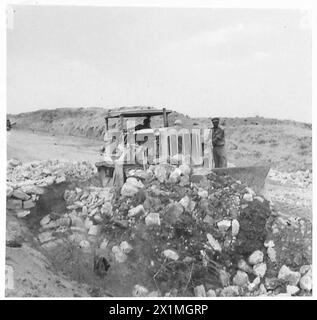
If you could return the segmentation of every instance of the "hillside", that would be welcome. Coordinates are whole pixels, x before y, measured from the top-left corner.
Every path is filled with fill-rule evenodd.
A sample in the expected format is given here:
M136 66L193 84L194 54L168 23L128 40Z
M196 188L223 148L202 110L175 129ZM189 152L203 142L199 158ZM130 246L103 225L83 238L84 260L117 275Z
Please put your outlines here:
M238 165L247 165L264 163L268 163L274 168L283 171L312 170L312 133L311 124L301 123L293 121L270 119L259 117L251 118L222 118L222 124L226 133L228 156L229 161ZM85 137L102 140L105 129L104 117L108 109L98 108L60 108L52 110L40 110L33 112L23 113L16 115L9 115L9 118L16 123L16 129L21 130L33 130L37 132L46 132L50 134ZM185 126L195 125L201 127L210 127L210 120L207 118L191 118L185 115L174 112L169 117L169 121L171 125L176 119L182 119ZM163 120L157 117L152 120L152 127L159 127ZM116 121L110 121L110 128L116 128Z

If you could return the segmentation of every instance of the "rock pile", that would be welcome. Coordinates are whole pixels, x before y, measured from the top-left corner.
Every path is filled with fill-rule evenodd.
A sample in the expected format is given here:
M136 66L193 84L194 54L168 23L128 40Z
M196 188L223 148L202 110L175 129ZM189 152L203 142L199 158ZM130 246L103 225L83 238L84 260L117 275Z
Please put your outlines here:
M24 217L30 213L30 209L35 207L37 201L44 192L46 187L55 184L59 184L72 179L88 179L93 175L95 170L93 166L86 162L61 162L56 160L48 161L34 161L30 163L23 164L19 161L15 159L8 160L7 173L7 208L16 211L18 217Z
M131 282L139 274L131 292L134 296L209 296L309 295L312 289L311 253L306 239L310 239L311 226L303 219L285 219L272 214L269 202L241 183L227 176L221 176L211 173L206 176L193 174L189 166L151 165L148 170L132 170L127 173L127 179L119 194L111 189L87 186L65 190L63 197L66 204L66 212L60 216L49 212L40 221L38 240L44 248L51 249L66 239L88 253L96 252L110 263L109 270L121 270L122 266L128 266L128 272L121 275ZM14 207L14 200L22 201L16 208L22 209L27 201L35 202L45 186L51 182L56 184L63 176L66 180L72 177L87 179L93 175L95 169L87 163L65 164L50 162L45 165L41 163L24 165L10 162L8 173L8 208Z
M304 275L299 276L297 280L290 281L288 276L282 276L287 264L295 269L288 271L300 274L299 269L303 263L311 263L309 254L301 256L295 266L283 253L290 244L289 236L277 238L285 233L280 221L272 214L269 202L241 183L230 178L210 174L206 177L192 174L190 168L185 166L177 168L164 165L151 167L142 173L130 172L130 176L134 176L133 181L129 177L122 189L121 196L113 204L113 215L120 221L124 221L130 228L124 231L125 237L131 240L134 247L140 244L134 239L144 239L143 250L152 253L145 256L140 256L140 259L147 261L157 289L162 295L188 295L195 294L199 296L278 295L299 295L310 294L311 279L307 270L303 282L310 283L305 289L299 284ZM310 227L302 219L297 226L291 225L304 237ZM299 255L303 250L299 247L293 252ZM146 197L141 200L138 196L141 192ZM304 244L297 236L298 244Z
M283 185L293 185L298 186L302 188L310 187L312 184L312 172L308 170L304 171L298 171L290 173L277 171L278 170L271 169L269 173L268 178L273 181L277 182Z
M43 247L50 249L61 243L61 240L66 239L82 248L83 252L91 253L94 246L98 238L102 228L112 216L112 208L111 201L113 194L111 189L94 187L89 187L84 190L78 187L73 190L66 190L64 193L64 199L67 205L65 214L61 215L57 215L53 213L49 213L42 218L40 222L41 227L38 237Z

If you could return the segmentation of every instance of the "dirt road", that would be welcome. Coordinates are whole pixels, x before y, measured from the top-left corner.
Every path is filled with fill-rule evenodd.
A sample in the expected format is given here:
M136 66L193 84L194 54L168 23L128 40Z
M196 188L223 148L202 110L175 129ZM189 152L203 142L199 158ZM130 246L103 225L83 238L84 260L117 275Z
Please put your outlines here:
M36 160L45 160L52 159L76 161L79 160L94 161L98 161L98 151L102 146L102 141L94 140L85 138L81 138L69 136L55 136L43 133L34 133L30 131L20 131L12 130L7 135L7 159L16 158L24 162Z

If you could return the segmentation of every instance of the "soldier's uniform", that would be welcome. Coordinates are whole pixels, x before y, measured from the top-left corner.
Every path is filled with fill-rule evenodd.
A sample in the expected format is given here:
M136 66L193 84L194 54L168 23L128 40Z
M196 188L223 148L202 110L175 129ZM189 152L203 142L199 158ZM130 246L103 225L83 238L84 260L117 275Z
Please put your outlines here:
M218 168L227 167L227 163L225 147L225 138L224 131L222 128L218 127L212 129L212 137L213 153L213 157L215 165L215 168Z

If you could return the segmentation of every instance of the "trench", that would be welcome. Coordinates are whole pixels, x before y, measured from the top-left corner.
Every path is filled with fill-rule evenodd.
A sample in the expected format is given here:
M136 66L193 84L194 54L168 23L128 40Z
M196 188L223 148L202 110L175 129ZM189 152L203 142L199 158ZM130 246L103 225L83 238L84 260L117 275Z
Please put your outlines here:
M109 241L109 249L106 255L107 263L109 263L109 267L106 274L101 275L96 273L94 260L96 256L95 250L85 251L77 245L67 240L67 237L57 235L58 245L51 248L43 248L38 242L33 241L33 246L47 257L51 264L53 271L60 272L69 279L88 286L88 291L91 296L104 297L115 296L126 297L131 296L132 291L135 284L140 284L147 287L150 291L156 289L153 277L148 271L148 265L142 257L148 254L147 249L150 250L151 244L144 240L137 239L131 240L131 234L128 230L122 231L118 229L105 228L103 232ZM63 196L66 189L70 190L77 187L84 188L89 186L89 182L79 182L75 181L56 184L46 187L43 195L40 195L35 207L31 209L31 213L23 221L34 237L38 237L42 231L40 222L43 217L49 214L57 219L63 216L67 212L66 203ZM124 240L126 240L133 244L133 253L129 255L129 259L123 263L119 263L114 259L110 249L113 245Z

